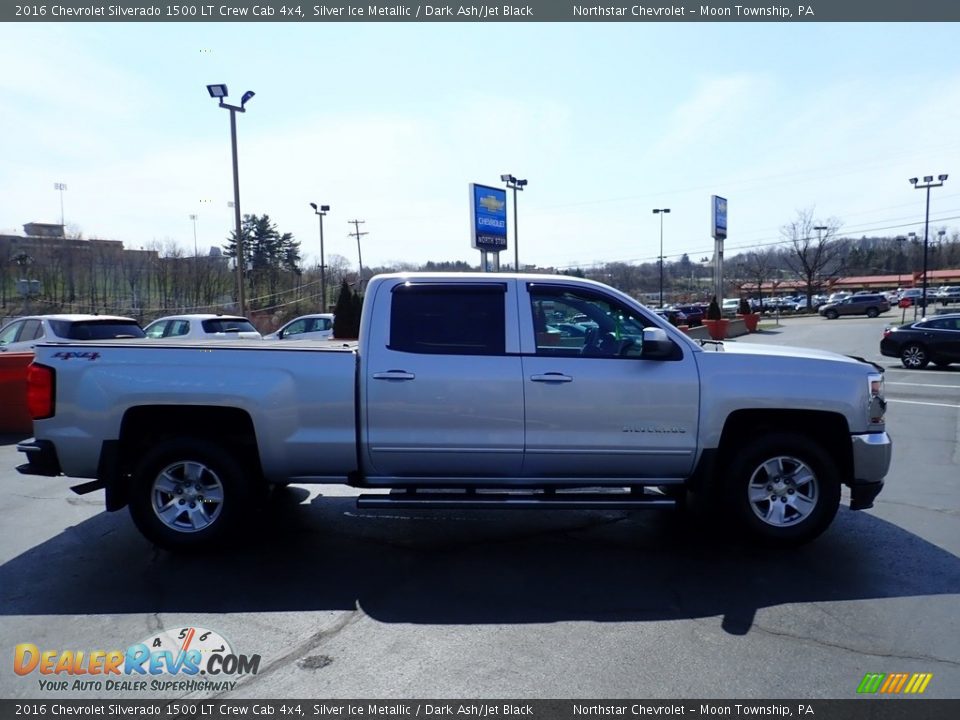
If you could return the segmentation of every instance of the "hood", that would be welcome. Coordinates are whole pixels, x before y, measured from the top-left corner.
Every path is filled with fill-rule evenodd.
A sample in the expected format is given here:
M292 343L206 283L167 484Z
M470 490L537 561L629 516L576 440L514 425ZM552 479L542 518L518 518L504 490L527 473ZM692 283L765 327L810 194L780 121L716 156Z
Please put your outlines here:
M864 361L833 352L824 350L787 346L758 345L743 343L723 343L722 350L715 346L717 351L726 354L734 354L771 357L775 356L821 360L858 364ZM703 348L710 354L710 343Z

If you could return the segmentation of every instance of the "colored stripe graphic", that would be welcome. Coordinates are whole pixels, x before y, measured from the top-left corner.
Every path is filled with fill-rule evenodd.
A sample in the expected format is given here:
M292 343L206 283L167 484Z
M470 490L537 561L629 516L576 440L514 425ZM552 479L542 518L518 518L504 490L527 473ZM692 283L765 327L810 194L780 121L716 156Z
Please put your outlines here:
M933 677L933 673L894 673L890 674L878 673L867 673L859 685L856 692L862 694L873 694L877 693L886 694L923 694Z
M857 690L857 693L864 693L871 694L876 693L885 677L885 674L879 673L866 673Z

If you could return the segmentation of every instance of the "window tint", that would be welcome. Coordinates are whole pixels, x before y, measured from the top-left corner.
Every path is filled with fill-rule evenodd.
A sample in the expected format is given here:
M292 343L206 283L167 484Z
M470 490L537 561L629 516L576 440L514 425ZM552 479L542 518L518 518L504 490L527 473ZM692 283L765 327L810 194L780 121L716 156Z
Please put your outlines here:
M960 318L935 318L924 323L922 327L930 329L955 330L960 328Z
M164 334L165 337L178 337L188 335L190 328L190 322L187 320L174 320L169 322L166 332Z
M641 355L644 328L650 324L641 315L601 295L588 292L531 284L529 288L536 345L538 355L578 355L596 357L637 357Z
M37 339L42 338L44 333L43 332L42 324L38 319L25 320L23 332L21 332L20 339L22 341Z
M50 324L55 334L61 338L71 340L102 340L120 338L145 338L144 332L135 321L105 320L74 321L58 320L50 320Z
M204 332L209 333L226 333L249 332L256 332L255 328L247 319L218 318L203 320L202 325Z
M476 355L496 355L505 353L505 297L506 287L502 284L485 284L448 286L429 284L398 285L393 291L391 310L390 349L403 352Z

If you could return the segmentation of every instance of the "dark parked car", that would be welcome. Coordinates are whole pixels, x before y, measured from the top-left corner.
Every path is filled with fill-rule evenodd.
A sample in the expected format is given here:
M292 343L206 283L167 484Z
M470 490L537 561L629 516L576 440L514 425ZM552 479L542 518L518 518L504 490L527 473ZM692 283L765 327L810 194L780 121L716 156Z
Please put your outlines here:
M817 312L828 319L835 319L842 315L866 315L871 318L875 318L880 314L889 310L891 305L885 296L877 294L851 296L838 302L829 303L821 306Z
M952 363L960 362L960 313L932 317L898 327L885 329L880 345L880 351L883 356L899 357L904 367L910 369L923 369L930 361L942 368Z
M683 313L686 317L686 323L691 327L696 327L701 325L702 321L705 316L705 312L704 308L698 305L678 305L674 308Z
M678 309L670 308L655 308L654 312L669 321L673 326L687 325L687 315Z

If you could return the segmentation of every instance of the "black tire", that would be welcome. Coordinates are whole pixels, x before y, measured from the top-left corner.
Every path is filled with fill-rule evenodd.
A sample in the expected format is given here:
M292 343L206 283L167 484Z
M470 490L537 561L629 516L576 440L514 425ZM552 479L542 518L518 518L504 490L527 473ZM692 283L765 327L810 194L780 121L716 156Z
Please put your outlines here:
M759 436L738 452L730 466L725 485L725 500L739 528L754 538L773 545L797 545L814 539L824 532L833 520L838 510L840 499L840 480L835 463L819 444L800 434L784 432Z
M180 438L162 442L146 453L134 471L130 491L130 511L133 521L144 536L157 545L169 550L195 549L212 546L227 538L240 524L249 507L253 492L250 479L242 464L221 446L209 441ZM161 518L159 508L169 508L165 518Z
M868 318L876 318L880 314L878 308L871 307L866 309L866 314Z
M922 369L926 367L929 361L929 357L925 348L921 345L917 343L910 343L902 348L900 354L902 365L907 369Z
M838 318L838 314L836 310L827 310L824 314L826 318L830 320L834 320Z

